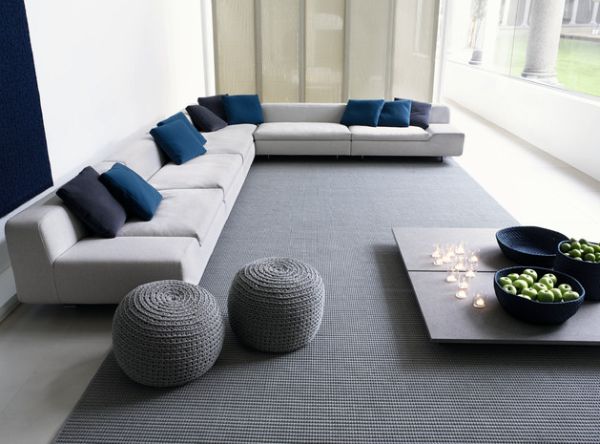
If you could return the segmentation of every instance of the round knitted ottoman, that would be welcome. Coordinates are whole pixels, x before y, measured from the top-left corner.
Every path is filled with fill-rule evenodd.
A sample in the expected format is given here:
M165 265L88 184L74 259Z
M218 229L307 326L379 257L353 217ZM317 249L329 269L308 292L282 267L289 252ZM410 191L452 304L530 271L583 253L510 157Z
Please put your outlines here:
M125 296L116 311L113 320L113 348L116 359L121 368L132 380L148 386L165 387L182 385L199 377L212 367L221 350L224 338L224 330L223 319L213 296L205 289L182 281L166 280L140 285Z
M321 323L324 306L324 285L318 272L309 265L294 259L273 257L258 260L245 266L236 274L229 292L228 303L229 320L234 333L246 344L258 350L270 352L283 352L296 350L308 344L315 336Z

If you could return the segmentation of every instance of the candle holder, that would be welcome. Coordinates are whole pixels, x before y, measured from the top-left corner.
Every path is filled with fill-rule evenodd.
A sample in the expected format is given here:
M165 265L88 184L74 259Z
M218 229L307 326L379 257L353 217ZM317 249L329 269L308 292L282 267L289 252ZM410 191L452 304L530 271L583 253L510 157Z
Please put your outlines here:
M474 250L470 252L468 256L468 262L471 264L478 264L479 260L479 250Z
M478 293L474 296L473 301L473 307L479 309L485 308L486 306L486 301L484 295L480 293Z
M434 244L434 248L432 253L431 256L433 259L437 259L441 257L442 255L441 251L440 246L439 244ZM435 261L434 262L435 264Z
M477 264L475 263L470 263L468 269L465 273L465 277L469 278L467 279L472 279L476 276Z
M467 298L468 294L467 290L465 289L460 289L455 293L455 297L458 299L463 299Z
M465 254L465 248L463 240L462 242L461 240L457 246L456 246L455 250L455 254L461 256Z
M469 283L467 277L466 278L465 274L459 274L458 279L458 288L464 290L468 289L469 287Z

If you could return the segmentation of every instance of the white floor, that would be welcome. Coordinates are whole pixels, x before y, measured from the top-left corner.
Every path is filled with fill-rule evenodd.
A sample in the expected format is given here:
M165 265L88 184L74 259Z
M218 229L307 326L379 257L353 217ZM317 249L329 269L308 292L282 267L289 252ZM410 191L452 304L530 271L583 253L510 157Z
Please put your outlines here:
M0 325L0 443L49 443L75 404L110 348L110 330L113 307L90 307L76 308L21 306ZM553 228L570 236L600 240L600 183L458 107L452 104L452 122L467 133L465 155L456 161L470 174L522 224L534 224ZM477 204L465 197L465 205Z

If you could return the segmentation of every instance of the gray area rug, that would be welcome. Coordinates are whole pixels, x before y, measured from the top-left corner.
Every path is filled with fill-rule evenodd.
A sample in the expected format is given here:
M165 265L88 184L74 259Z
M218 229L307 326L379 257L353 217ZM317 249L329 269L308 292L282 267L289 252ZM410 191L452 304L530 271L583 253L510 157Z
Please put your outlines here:
M443 345L430 343L413 293L392 235L391 226L493 227L514 224L514 220L462 170L452 162L436 163L399 160L257 160L241 193L200 284L212 291L225 311L228 288L236 271L245 263L267 256L290 256L307 262L319 269L326 287L325 313L319 333L310 346L290 354L257 353L240 345L228 327L223 351L215 366L197 382L175 389L151 389L133 383L119 370L112 355L108 356L57 438L58 443L279 442L329 442L352 443L397 442L600 442L600 354L596 348L559 347Z

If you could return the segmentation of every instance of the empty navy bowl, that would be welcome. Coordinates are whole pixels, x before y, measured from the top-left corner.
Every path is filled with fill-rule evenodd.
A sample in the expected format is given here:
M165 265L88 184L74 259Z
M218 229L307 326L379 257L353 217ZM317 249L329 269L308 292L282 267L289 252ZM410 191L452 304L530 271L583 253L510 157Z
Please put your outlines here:
M506 257L519 264L526 265L532 265L549 268L553 266L556 257L558 245L561 241L568 240L567 236L555 231L540 227L532 226L516 226L499 230L496 234L496 238L499 246Z
M496 272L494 278L494 287L497 299L502 307L511 315L519 319L530 323L541 324L559 324L564 322L576 313L579 308L584 301L585 291L581 283L571 276L562 272L546 268L531 266L517 266L502 269ZM526 268L532 268L537 272L539 277L550 272L557 277L557 284L565 283L571 285L574 291L579 292L580 296L577 300L563 302L540 302L520 297L507 293L498 282L501 277L507 276L512 273L522 274Z
M557 246L557 253L554 265L555 270L571 275L581 283L585 289L587 300L600 300L600 263L594 263L583 261L579 261L567 256L560 251L560 245L562 242Z

